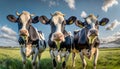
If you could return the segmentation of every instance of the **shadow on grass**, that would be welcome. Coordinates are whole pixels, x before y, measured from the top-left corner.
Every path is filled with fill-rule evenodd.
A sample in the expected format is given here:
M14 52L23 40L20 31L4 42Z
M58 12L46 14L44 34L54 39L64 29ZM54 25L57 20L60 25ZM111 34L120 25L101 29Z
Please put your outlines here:
M21 59L15 59L8 56L4 55L4 56L8 58L1 59L3 60L0 60L0 69L23 69L23 65ZM50 59L41 59L40 61L40 65L39 69L52 69L52 60ZM32 67L31 60L27 60L26 67L26 69L32 69ZM59 69L58 67L57 69Z

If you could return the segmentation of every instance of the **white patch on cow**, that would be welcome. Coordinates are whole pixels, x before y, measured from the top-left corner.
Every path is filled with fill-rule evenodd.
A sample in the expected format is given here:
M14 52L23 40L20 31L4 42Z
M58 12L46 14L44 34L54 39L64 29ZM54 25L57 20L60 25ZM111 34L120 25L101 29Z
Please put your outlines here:
M22 58L23 63L27 62L26 61L25 51L26 51L25 45L19 45L21 46L20 51Z
M22 14L20 15L20 20L22 24L23 25L22 28L20 30L28 30L26 29L26 26L28 22L30 20L30 13L26 11L23 11ZM27 32L28 33L28 32ZM28 35L29 35L29 34Z
M90 56L89 55L88 49L84 49L80 51L86 56Z
M90 18L87 18L86 20L88 24L91 24L92 22Z
M88 50L90 49L85 49L81 50L82 55L83 54L91 60L93 55L95 54L98 49L96 48L92 48L89 52ZM98 53L98 52L97 51L97 53Z
M44 34L42 32L42 34L38 32L38 31L35 27L35 32L36 30L38 37L39 35L39 40L45 40Z
M54 59L54 57L57 61L61 62L62 58L62 57L66 57L69 58L68 57L70 53L67 51L59 51L59 53L57 49L55 50L51 50L50 53L52 59ZM66 60L67 60L67 59L66 59Z
M52 59L56 59L58 54L58 50L57 49L55 50L50 50L50 54Z

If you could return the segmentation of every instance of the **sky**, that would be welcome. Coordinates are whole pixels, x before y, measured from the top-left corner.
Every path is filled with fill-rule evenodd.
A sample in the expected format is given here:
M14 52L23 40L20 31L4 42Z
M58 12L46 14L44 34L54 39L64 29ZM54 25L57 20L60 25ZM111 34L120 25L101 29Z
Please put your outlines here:
M18 35L18 28L17 24L9 22L6 18L7 15L12 14L16 16L17 17L15 13L17 10L20 14L23 11L27 11L36 15L37 16L45 15L49 18L51 17L50 14L50 13L54 13L56 11L60 11L66 15L65 18L66 19L67 19L71 16L76 16L78 20L84 21L83 17L84 17L92 13L93 14L97 16L98 14L99 16L98 20L100 20L105 17L109 18L110 21L109 22L106 26L100 26L99 33L100 34L99 37L101 38L105 38L114 34L120 31L119 26L120 28L120 0L0 0L1 1L0 4L0 46L7 46L18 45L17 41ZM50 32L50 26L48 25L44 25L39 22L40 23L34 24L32 25L39 30L40 30L44 33L45 37L46 41L47 40ZM67 31L71 31L72 34L74 30L82 29L74 25L73 23L72 25L66 25L66 29Z

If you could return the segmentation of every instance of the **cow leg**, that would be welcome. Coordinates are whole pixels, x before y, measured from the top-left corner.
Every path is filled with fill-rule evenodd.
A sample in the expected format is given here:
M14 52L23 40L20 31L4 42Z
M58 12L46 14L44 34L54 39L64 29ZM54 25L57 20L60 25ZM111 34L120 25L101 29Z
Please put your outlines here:
M81 51L80 53L80 57L82 61L83 67L83 69L86 69L86 66L87 64L85 60L84 55Z
M40 68L40 62L41 54L42 53L38 54L38 69Z
M62 69L66 69L66 63L69 57L70 53L67 51L65 55L65 59L63 63L62 64Z
M99 53L99 50L97 48L96 51L94 55L94 62L93 60L94 69L96 69L97 62Z
M25 49L23 47L22 45L20 51L21 53L23 65L23 69L26 69L25 64L26 64L26 60Z
M75 67L75 60L76 56L75 58L76 55L74 51L72 54L72 67Z
M35 55L34 53L32 63L33 69L36 69L36 59L38 55L39 52L37 48L35 48Z
M50 54L52 59L53 65L53 69L56 69L57 65L57 63L55 59L55 55L53 51L54 50L50 50Z

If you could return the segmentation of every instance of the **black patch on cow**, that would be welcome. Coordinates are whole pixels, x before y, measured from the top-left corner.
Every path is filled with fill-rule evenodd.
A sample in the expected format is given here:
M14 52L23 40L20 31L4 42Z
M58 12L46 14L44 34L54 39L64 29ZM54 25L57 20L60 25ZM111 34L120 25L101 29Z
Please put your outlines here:
M53 67L56 67L57 65L56 61L57 60L53 59Z
M69 34L69 36L65 37L65 42L62 42L60 45L60 50L66 48L66 50L70 52L71 51L72 43L72 38Z
M28 30L29 34L29 36L30 40L35 41L39 39L38 35L35 29L32 25L30 25Z
M21 45L25 44L25 40L21 37L19 37L18 41L20 45Z
M83 44L85 44L87 42L87 38L86 29L85 28L81 30L80 33L79 40L78 38L78 43Z
M66 63L65 60L62 64L62 67L65 68L66 67Z

